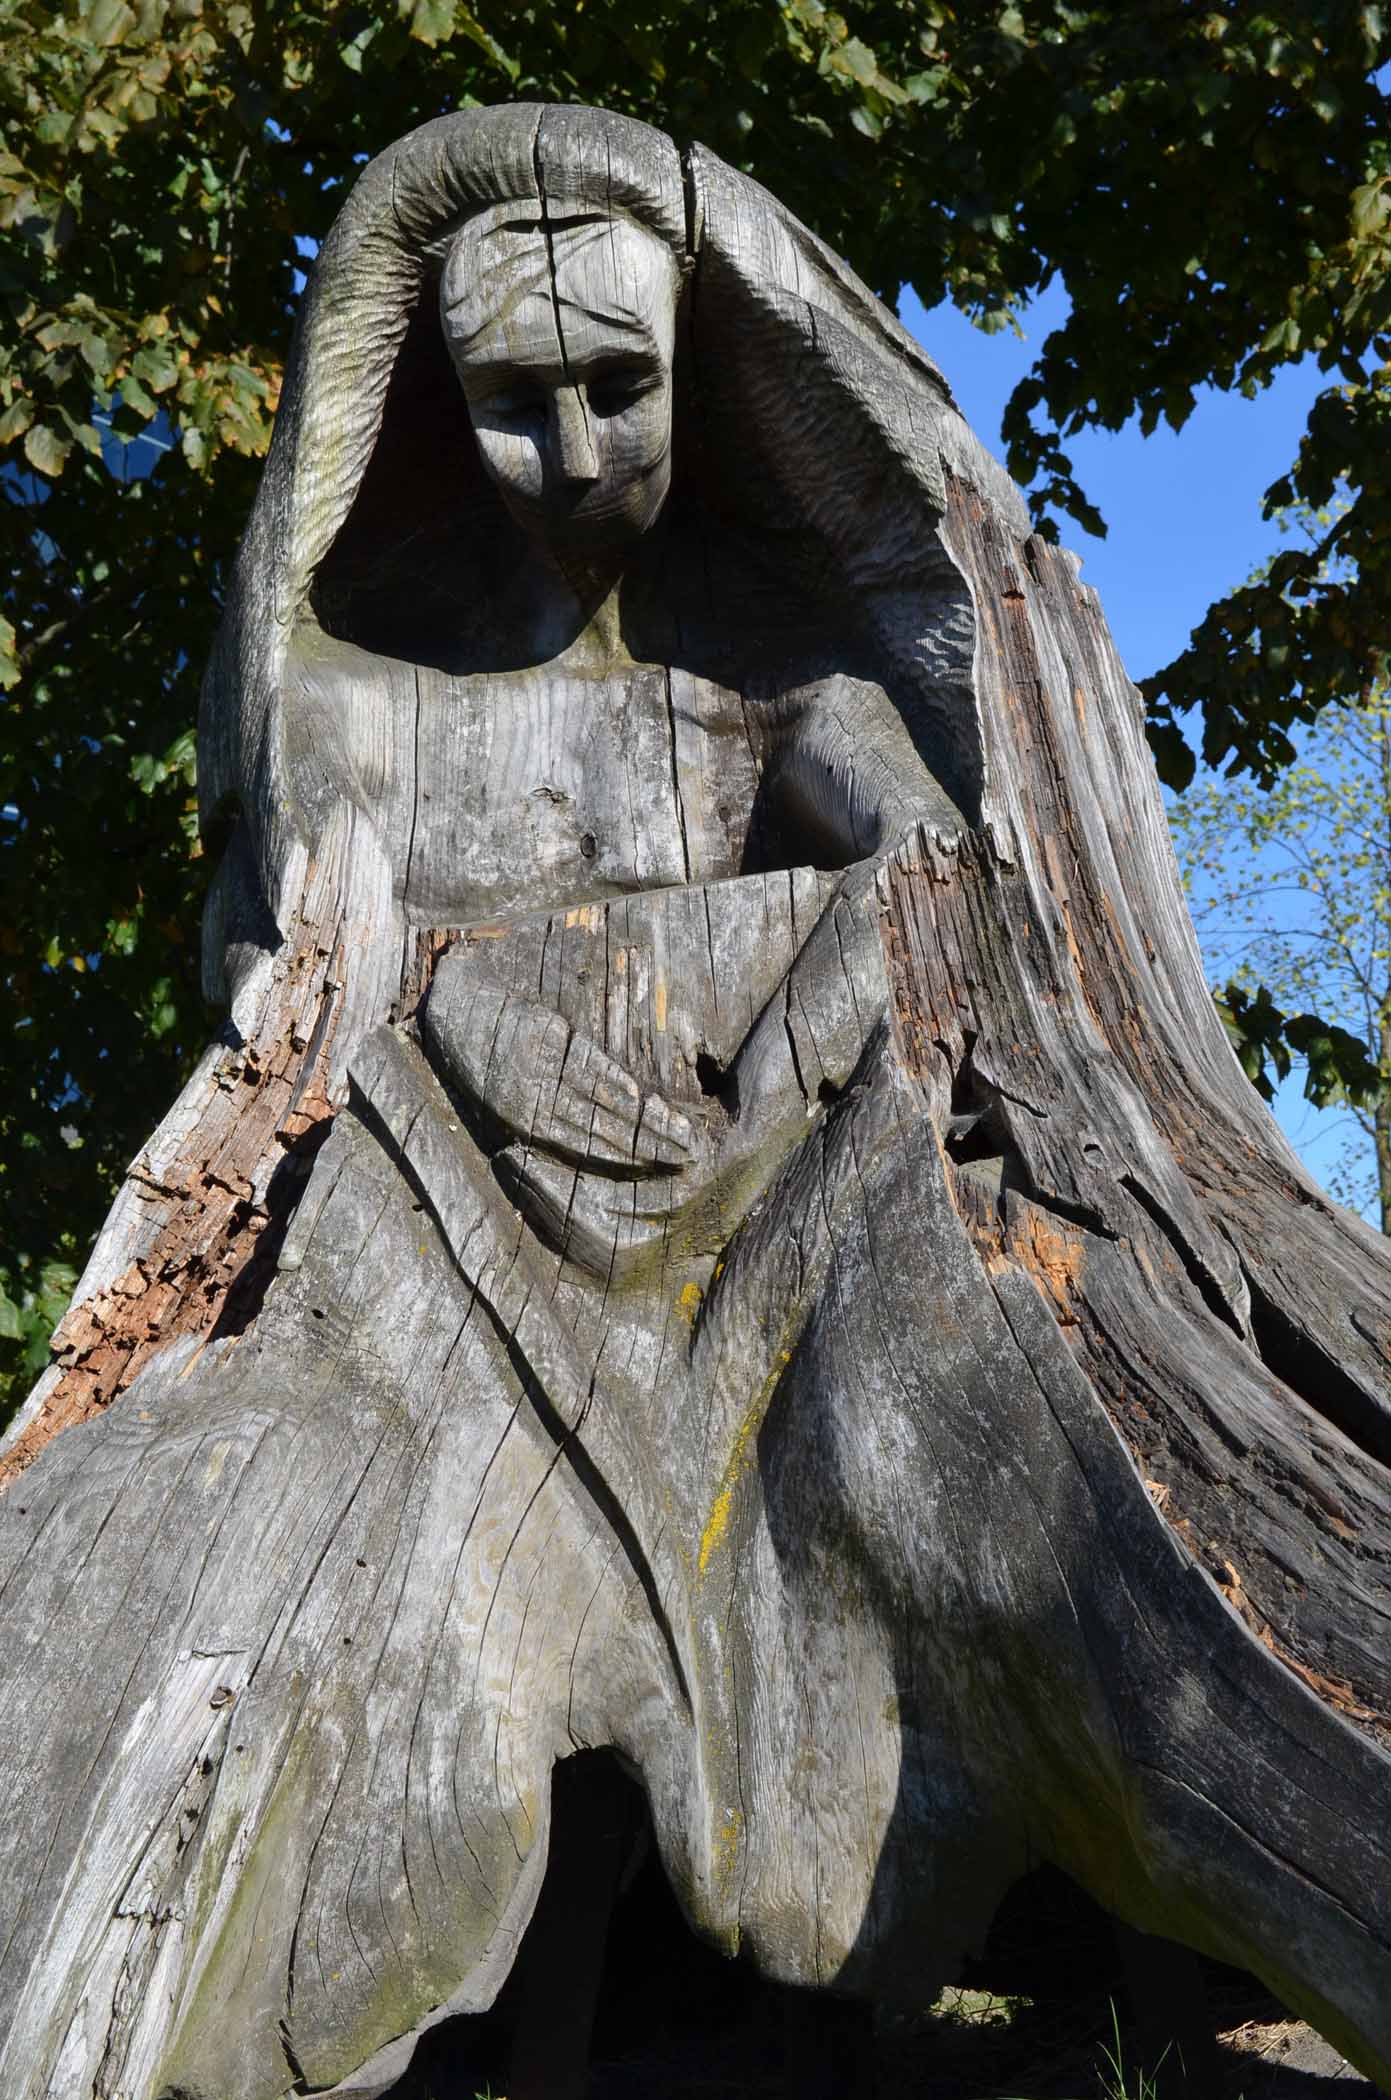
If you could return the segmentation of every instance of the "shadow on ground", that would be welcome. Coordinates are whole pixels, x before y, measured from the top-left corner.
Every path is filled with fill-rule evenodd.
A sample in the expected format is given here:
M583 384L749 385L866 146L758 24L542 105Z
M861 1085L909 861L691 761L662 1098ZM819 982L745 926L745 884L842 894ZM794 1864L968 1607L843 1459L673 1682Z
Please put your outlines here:
M1102 2100L1117 2089L1106 2053L1121 2055L1127 2100L1139 2100L1138 2053L1111 1921L1061 1874L1041 1868L1006 1898L982 1956L928 2017L881 2021L855 2045L873 2054L875 2100ZM789 2044L820 2016L805 1996L778 1989L693 1941L652 1858L639 1867L613 1918L586 2100L790 2100L804 2089L785 2069ZM1189 2085L1190 2100L1347 2100L1375 2090L1307 2027L1294 2021L1250 1978L1212 1963L1204 1971L1210 2029L1221 2037L1211 2084ZM476 2093L500 2094L509 2008L505 1991L494 2016L437 2031L394 2100L473 2100ZM831 2081L837 2100L853 2100L854 2074Z

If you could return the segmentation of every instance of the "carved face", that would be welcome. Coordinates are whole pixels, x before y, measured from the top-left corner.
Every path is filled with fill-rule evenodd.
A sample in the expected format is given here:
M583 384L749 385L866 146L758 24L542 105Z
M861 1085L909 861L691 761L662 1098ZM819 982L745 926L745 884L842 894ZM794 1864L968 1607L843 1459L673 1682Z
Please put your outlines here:
M441 291L442 322L486 470L514 518L556 553L577 558L623 550L654 524L669 491L671 466L672 366L678 274L673 256L661 241L626 220L601 218L519 225L515 214L471 223L449 251Z

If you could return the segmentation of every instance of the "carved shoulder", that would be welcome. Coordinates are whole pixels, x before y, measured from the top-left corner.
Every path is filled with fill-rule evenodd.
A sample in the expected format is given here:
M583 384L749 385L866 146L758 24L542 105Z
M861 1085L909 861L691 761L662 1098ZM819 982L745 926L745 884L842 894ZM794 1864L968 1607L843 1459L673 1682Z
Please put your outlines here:
M286 668L286 748L295 795L315 830L322 822L329 803L344 796L365 813L379 818L399 774L402 737L413 736L416 696L414 667L323 634L318 627L305 622L297 630Z

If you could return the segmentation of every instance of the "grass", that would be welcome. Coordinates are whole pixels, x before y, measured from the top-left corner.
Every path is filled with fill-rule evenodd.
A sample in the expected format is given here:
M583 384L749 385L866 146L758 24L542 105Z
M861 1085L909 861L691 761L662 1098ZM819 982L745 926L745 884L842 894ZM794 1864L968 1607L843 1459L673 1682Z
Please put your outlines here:
M944 1992L928 2015L898 2018L879 2030L880 2091L901 2100L977 2100L986 2093L1018 2100L1160 2100L1154 2068L1144 2066L1114 1998L1104 1985L1071 2001L956 1986ZM596 2090L623 2094L663 2092L678 2100L750 2100L782 2094L775 2032L772 2049L757 2022L744 2025L736 2006L719 2008L718 2026L730 2045L717 2064L706 2060L703 2032L688 2056L683 2053L684 2024L654 2036L622 2024L597 2060ZM1277 2007L1230 1983L1213 2008L1225 2040L1237 2032L1236 2022L1268 2024ZM1223 2060L1216 2088L1228 2094L1263 2086L1264 2064L1231 2048ZM461 2088L427 2074L415 2100L439 2100ZM469 2081L461 2089L475 2100L506 2100L505 2090ZM631 2059L620 2051L625 2035L633 2048Z
M1158 2086L1155 2077L1141 2069L1137 2074L1138 2083L1132 2088L1128 2082L1117 2010L1113 1999L1111 2003L1112 2041L1110 2045L1103 2044L1101 2052L1106 2068L1102 2075L1103 2100L1158 2100ZM1155 2067L1156 2073L1164 2061Z
M1127 2067L1118 2013L1113 2000L1111 2004L1112 2042L1100 2045L1102 2064L1098 2071L1101 2100L1159 2100L1159 2088L1155 2077L1140 2068L1133 2073ZM952 1991L949 2015L975 2026L1009 2027L1018 2009L1028 2002L985 1992ZM491 2086L474 2095L474 2100L507 2100L505 2095L492 2093ZM1013 2100L1026 2100L1021 2094Z

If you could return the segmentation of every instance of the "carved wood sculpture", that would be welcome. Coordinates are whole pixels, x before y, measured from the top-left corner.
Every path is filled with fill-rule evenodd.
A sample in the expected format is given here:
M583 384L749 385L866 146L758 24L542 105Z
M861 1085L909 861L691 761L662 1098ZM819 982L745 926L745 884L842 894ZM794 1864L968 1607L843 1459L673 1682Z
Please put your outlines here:
M1132 692L1074 561L1031 535L1020 497L962 424L943 379L892 318L775 200L707 154L600 111L516 106L439 120L367 168L315 266L269 462L207 681L201 764L207 824L227 837L206 937L232 1022L133 1168L3 1463L3 2093L269 2100L294 2092L383 2093L433 2020L490 2003L539 1894L556 1760L610 1745L643 1785L661 1862L694 1928L777 1978L887 2005L928 2003L1028 1864L1055 1860L1124 1921L1250 1967L1376 2079L1391 2079L1391 1479L1386 1246L1311 1185L1237 1069L1206 993Z

